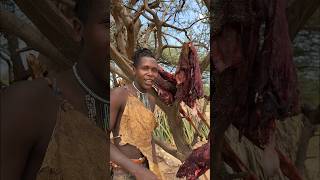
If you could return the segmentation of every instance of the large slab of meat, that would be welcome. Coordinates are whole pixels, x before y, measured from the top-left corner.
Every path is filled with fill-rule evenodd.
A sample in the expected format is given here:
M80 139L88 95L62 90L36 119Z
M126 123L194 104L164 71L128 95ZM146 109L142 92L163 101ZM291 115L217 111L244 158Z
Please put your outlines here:
M287 0L244 0L222 1L216 0L214 5L215 7L213 23L213 32L211 42L211 48L212 52L211 61L213 63L217 81L221 82L217 88L216 100L213 107L217 107L217 121L227 121L224 123L231 123L239 129L240 137L244 135L256 145L263 149L270 146L270 138L274 133L276 120L282 120L287 117L295 115L299 112L298 92L296 71L293 62L291 43L288 32L288 25L286 15ZM195 166L198 164L205 164L205 162L197 162L204 160L205 152L199 153L200 149L196 149L197 153L192 153L179 170L179 176L186 176L188 180L197 178L199 173L203 171L204 166ZM270 152L277 155L274 157L279 158L282 172L290 179L295 180L301 179L301 177L291 161L283 155L280 151L273 148ZM222 149L224 160L238 167L244 166L233 155L231 150ZM197 167L192 170L189 167Z
M202 76L200 70L199 60L196 48L194 46L191 42L183 44L177 68L175 74L168 73L163 68L159 67L159 75L155 83L158 94L161 100L168 105L172 104L174 102L180 102L182 101L190 107L194 107L196 99L203 97L203 87Z

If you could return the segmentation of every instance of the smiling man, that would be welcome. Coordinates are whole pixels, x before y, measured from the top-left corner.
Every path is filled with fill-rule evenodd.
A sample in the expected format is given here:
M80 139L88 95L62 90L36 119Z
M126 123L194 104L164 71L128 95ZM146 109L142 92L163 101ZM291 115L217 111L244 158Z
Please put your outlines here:
M1 104L6 104L1 109L1 180L43 180L54 179L77 180L104 180L109 178L107 162L108 161L107 136L105 131L108 124L107 103L108 95L106 91L108 86L107 75L107 38L106 29L109 19L106 12L107 4L106 0L77 0L74 10L75 16L70 19L73 26L73 37L81 46L78 61L73 67L51 79L51 83L41 79L16 83L1 91Z
M162 179L156 163L156 159L154 155L154 145L152 142L152 133L156 125L153 113L155 105L155 99L149 93L154 83L155 79L158 75L158 65L151 51L147 49L140 49L135 52L133 59L134 71L134 81L130 84L123 87L119 87L111 91L110 100L110 129L113 134L113 143L110 143L110 158L112 161L112 172L114 180L123 179L136 179L140 180L144 179L151 180Z

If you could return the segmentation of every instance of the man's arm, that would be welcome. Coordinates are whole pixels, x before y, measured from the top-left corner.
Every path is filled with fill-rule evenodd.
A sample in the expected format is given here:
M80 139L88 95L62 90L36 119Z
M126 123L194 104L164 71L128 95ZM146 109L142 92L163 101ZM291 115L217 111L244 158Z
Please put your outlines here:
M114 144L110 142L110 160L114 162L118 165L125 169L135 176L138 180L143 179L154 180L158 178L152 173L152 172L147 169L140 166L134 163L117 148ZM123 89L118 88L112 91L111 90L110 99L110 131L114 130L114 128L117 122L118 115L121 109L121 107L126 101L126 96L123 94L125 93Z

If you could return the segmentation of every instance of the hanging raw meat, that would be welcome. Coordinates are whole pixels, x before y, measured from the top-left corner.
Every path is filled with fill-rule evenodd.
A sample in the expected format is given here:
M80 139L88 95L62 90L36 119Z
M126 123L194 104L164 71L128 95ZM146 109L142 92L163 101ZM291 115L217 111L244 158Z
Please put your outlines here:
M173 75L165 71L164 70L163 68L159 66L159 75L156 79L155 83L155 87L161 101L168 105L172 104L174 101L174 95L176 92L176 81Z
M227 119L240 130L240 135L244 135L256 145L262 148L269 147L270 137L275 128L275 121L290 116L297 114L299 110L297 80L295 68L293 64L291 43L288 33L288 26L286 16L286 12L287 0L253 0L249 1L245 0L238 0L236 1L219 1L217 11L215 13L213 39L212 45L213 55L212 59L216 73L220 76L227 77L228 82L223 83L221 89L228 90L228 96L222 97L217 97L217 106L221 108L218 112L217 117L222 112L227 112L231 115ZM287 158L280 158L281 170L290 169L293 173L291 174L298 174L296 168L288 163L281 162ZM291 179L300 179L291 177ZM282 165L285 164L286 168Z
M203 95L203 86L200 69L199 61L196 49L195 48L192 43L185 43L182 48L176 73L175 75L177 83L177 91L175 95L176 100L179 101L183 101L190 107L194 107L194 102L195 104L196 99L200 99Z
M159 75L155 82L155 88L159 96L162 101L169 105L176 101L179 102L184 101L189 107L193 108L195 104L196 99L203 97L203 84L202 82L199 61L196 49L195 48L192 43L184 43L181 52L177 68L175 74L164 71L163 67L159 67Z
M178 171L176 176L180 178L185 177L188 179L186 180L196 180L197 178L198 177L205 173L210 167L210 143L206 143L206 144L192 151L191 155L189 157L180 167Z
M275 130L275 121L297 114L299 110L297 80L296 71L293 63L291 43L288 33L288 26L286 16L286 12L287 0L237 0L235 1L216 1L214 14L212 40L211 38L212 59L214 70L217 75L220 82L219 93L215 102L215 107L218 107L217 112L217 120L221 120L230 122L239 129L240 137L244 135L257 146L263 149L266 148L265 154L270 154L279 159L281 172L292 180L298 180L302 179L294 165L285 155L275 148L272 149L270 138ZM199 149L194 150L198 153L192 153L179 170L179 177L185 176L191 179L198 177L198 172L202 172L204 167L198 166L197 158L204 165L205 154ZM230 165L234 171L245 170L243 165L227 145L222 150L223 160ZM269 174L273 174L274 168L266 165L266 169L271 171ZM274 159L274 166L280 166L276 159ZM255 175L250 175L246 179L255 179Z

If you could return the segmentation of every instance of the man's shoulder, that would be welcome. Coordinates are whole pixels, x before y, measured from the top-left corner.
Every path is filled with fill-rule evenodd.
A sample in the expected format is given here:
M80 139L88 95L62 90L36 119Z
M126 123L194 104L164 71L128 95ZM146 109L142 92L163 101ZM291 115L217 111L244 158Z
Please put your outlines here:
M46 116L52 116L54 112L56 112L58 104L58 101L53 92L49 86L46 80L42 79L37 80L17 82L13 84L6 88L1 90L1 103L3 106L1 107L3 116L3 121L16 121L15 119L23 118L30 123L37 123L50 118Z
M118 94L125 93L126 89L124 86L120 86L120 87L113 88L111 91L111 94Z
M122 87L117 87L111 90L110 96L111 94L110 98L121 99L125 99L125 98L127 94L127 92L126 87L120 86Z
M23 81L15 83L6 88L1 90L1 98L5 101L12 103L19 102L17 103L24 104L35 105L45 103L48 101L55 99L55 97L53 93L53 91L49 86L48 82L44 79L36 79L38 80L27 81Z

